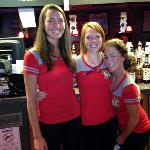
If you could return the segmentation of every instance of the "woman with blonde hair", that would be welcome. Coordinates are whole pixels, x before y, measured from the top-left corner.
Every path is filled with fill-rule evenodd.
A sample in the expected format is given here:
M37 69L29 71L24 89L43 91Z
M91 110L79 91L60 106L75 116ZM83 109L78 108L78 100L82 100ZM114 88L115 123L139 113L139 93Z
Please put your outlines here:
M83 25L81 33L80 44L80 50L81 54L76 58L76 76L78 87L80 92L81 110L81 116L83 141L85 146L85 150L113 150L117 133L117 124L114 111L111 104L111 98L110 85L112 80L111 75L104 61L103 52L102 54L103 46L105 39L105 34L102 28L98 23L94 22L88 22Z

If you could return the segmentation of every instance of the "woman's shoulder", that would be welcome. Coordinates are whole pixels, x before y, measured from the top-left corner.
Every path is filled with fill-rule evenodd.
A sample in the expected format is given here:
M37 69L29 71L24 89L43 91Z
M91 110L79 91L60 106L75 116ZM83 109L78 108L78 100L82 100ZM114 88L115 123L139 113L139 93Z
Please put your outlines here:
M74 59L77 61L81 60L82 56L80 55L79 55Z
M124 90L127 90L132 93L131 91L136 91L140 92L140 90L137 84L133 81L132 77L128 74L127 75L123 83L124 87Z
M39 52L34 48L30 48L32 49L28 49L27 52L28 53L35 55L39 55Z
M27 60L32 59L33 60L34 58L37 62L38 61L39 64L42 64L42 60L38 51L33 48L30 49L25 52L24 60L25 59L29 59Z
M83 62L82 61L82 56L80 55L78 55L75 59L76 64Z
M83 56L82 55L78 55L75 60L76 64L76 68L77 70L75 71L79 72L84 69L83 68L85 69L86 66L85 65L82 58Z

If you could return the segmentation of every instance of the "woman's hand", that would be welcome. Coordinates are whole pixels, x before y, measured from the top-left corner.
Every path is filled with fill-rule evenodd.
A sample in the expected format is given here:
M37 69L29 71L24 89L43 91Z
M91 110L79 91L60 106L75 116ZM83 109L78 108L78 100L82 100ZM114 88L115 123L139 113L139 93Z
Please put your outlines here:
M124 136L120 135L117 137L116 143L120 145L123 145L126 139Z
M34 146L35 150L48 150L48 147L46 142L44 138L41 136L42 137L34 138Z
M38 96L38 101L42 101L43 99L47 97L48 94L46 92L37 90Z

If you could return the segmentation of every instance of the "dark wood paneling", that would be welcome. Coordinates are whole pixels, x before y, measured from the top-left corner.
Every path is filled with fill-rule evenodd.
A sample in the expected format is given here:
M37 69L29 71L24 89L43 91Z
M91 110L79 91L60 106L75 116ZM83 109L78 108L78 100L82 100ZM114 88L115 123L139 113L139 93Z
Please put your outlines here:
M77 16L77 27L79 31L79 35L80 34L82 26L85 22L89 21L89 14L92 13L96 13L107 12L108 14L108 25L109 31L107 36L106 34L106 39L114 37L119 31L120 29L120 12L125 11L127 12L128 21L128 25L130 25L133 27L133 31L131 34L131 39L136 48L136 46L139 40L143 43L147 41L150 41L150 33L148 32L143 32L142 28L143 22L143 14L144 10L150 10L150 2L141 2L139 3L130 3L114 4L84 5L70 6L70 11L65 13L66 14L69 21L69 14L76 14ZM16 7L12 8L0 8L0 16L1 24L0 33L0 37L11 36L16 36L16 35L21 29L19 21L18 11ZM40 11L42 7L34 7L35 9L35 14L37 23L38 25L38 18ZM31 37L35 37L36 28L33 29L31 28L30 30Z

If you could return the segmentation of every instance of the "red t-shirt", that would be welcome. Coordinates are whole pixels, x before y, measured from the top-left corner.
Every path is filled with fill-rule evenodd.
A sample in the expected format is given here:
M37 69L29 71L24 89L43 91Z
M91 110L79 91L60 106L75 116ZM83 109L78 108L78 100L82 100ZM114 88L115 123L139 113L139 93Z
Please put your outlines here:
M112 105L111 104L111 98L110 85L112 80L109 72L107 67L106 66L102 60L102 63L100 64L94 68L88 65L84 59L84 56L78 56L76 60L77 72L77 81L80 93L81 107L81 116L82 124L85 125L97 125L106 122L111 119L115 116Z
M150 120L149 120L147 115L142 107L141 108L140 101L140 91L137 85L132 81L128 75L125 76L125 77L120 83L117 87L117 88L113 90L112 104L113 104L118 120L120 130L124 130L128 121L128 114L127 110L126 105L138 105L139 121L136 126L134 130L134 132L140 133L148 131L149 128L150 130Z
M65 64L63 60L61 59L54 60L55 62L54 67L51 71L47 72L46 71L46 66L41 59L39 53L36 51L29 51L25 54L24 59L24 73L33 75L38 76L37 85L40 91L45 91L48 95L43 100L38 102L38 113L40 121L44 123L51 124L60 123L68 121L77 117L80 115L80 105L78 101L77 100L75 93L73 89L73 75L72 73Z

